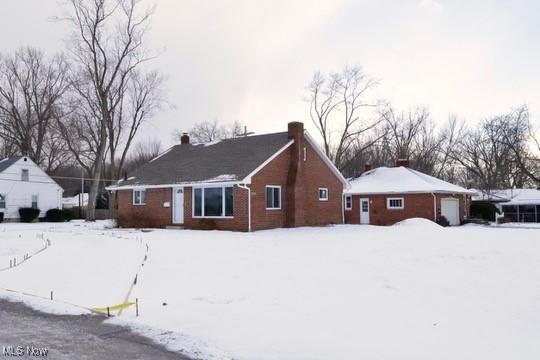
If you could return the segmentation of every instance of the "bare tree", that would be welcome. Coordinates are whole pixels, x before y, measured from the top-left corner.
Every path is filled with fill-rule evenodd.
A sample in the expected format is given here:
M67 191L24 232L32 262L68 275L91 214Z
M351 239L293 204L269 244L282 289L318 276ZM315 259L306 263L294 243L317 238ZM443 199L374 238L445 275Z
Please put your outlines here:
M58 55L47 59L41 51L31 48L23 48L10 55L3 56L0 60L0 136L6 144L14 146L20 154L26 155L39 165L45 165L47 170L52 170L66 154L60 154L63 147L54 131L53 122L62 118L63 114L62 100L70 85L68 78L68 66L63 56Z
M538 187L540 187L540 142L531 123L527 106L521 106L506 114L500 116L501 129L504 139L505 145L509 147L512 151L518 166L522 173L526 176Z
M194 124L192 128L189 131L190 138L193 143L206 143L214 141L243 136L244 131L241 124L236 120L232 123L223 125L219 124L218 120L214 119L213 121L205 121ZM178 142L183 134L183 131L176 130L173 134L173 139Z
M360 117L361 108L376 106L364 100L368 93L378 82L363 73L361 67L356 66L352 67L345 67L343 71L326 77L317 72L308 86L310 109L310 116L323 140L323 145L326 153L340 169L346 161L347 154L357 141L359 137L363 136L380 124L381 118L369 121ZM332 138L332 133L337 133L335 143Z
M77 132L87 144L92 143L91 156L85 166L90 169L91 183L86 220L94 221L95 217L95 206L107 152L110 126L120 110L128 84L134 73L143 63L151 58L144 46L144 38L149 26L152 9L142 9L141 0L68 0L69 12L65 19L70 23L74 30L69 46L71 57L76 73L73 83L78 102L79 111L73 113L83 117L72 121L73 125L82 124L88 129L89 124L94 123L96 127L92 131L92 135L82 134L82 129ZM70 148L75 149L79 146L72 143ZM91 137L91 141L86 140Z
M108 135L108 147L109 163L111 170L111 175L113 179L119 179L124 169L124 164L134 139L138 132L141 125L155 114L161 107L163 101L162 90L163 77L156 72L151 72L142 74L134 70L127 80L125 88L119 94L119 105L111 118L111 122L107 123Z
M124 168L126 172L129 172L136 169L149 161L153 159L160 154L163 150L161 141L158 139L151 139L143 142L139 142L134 146L127 159Z

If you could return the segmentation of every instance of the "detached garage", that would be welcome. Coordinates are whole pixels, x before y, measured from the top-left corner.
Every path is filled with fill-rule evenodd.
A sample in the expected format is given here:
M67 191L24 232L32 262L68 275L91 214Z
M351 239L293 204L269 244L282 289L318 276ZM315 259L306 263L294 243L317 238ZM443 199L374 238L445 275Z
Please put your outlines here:
M346 223L353 224L391 225L397 222L410 218L419 217L436 221L443 216L448 220L451 225L458 225L467 217L471 197L475 192L447 182L409 168L407 161L399 161L397 167L381 167L371 170L367 164L365 172L357 178L350 181L350 187L344 193L344 215Z

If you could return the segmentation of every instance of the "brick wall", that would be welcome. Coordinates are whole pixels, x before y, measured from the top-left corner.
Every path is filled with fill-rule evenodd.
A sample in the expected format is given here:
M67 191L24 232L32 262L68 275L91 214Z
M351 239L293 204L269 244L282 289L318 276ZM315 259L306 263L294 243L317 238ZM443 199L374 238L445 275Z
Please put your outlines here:
M145 205L133 205L133 190L122 190L117 192L117 204L118 202L117 219L118 225L124 227L164 227L172 224L172 194L171 188L160 188L156 189L148 188L145 193ZM166 202L170 203L171 207L163 207Z
M303 148L301 149L302 173L297 179L295 191L301 194L296 194L295 215L295 226L312 226L342 223L342 196L343 184L326 165L309 143L305 142L303 144L306 149L306 162L303 161ZM291 147L273 160L253 177L251 186L252 192L252 229L256 230L273 228L286 226L287 196L287 182L291 152L295 150ZM266 185L278 185L282 187L282 202L280 210L266 210ZM329 196L328 201L319 201L319 187L328 188Z
M434 212L433 197L431 193L426 194L403 194L381 195L352 195L352 210L345 210L345 222L349 224L360 224L360 198L369 198L370 202L370 224L375 225L391 225L402 220L415 217L425 218L430 220L434 220ZM440 215L441 207L441 198L446 198L450 197L459 199L460 203L460 219L463 219L467 214L468 201L464 199L463 195L436 194L437 217ZM387 198L394 198L399 197L404 198L404 209L387 209Z
M214 229L221 230L244 231L248 231L248 223L247 202L248 198L247 194L247 190L234 186L233 191L233 218L220 218L210 219L192 218L192 187L184 187L184 226L188 229Z

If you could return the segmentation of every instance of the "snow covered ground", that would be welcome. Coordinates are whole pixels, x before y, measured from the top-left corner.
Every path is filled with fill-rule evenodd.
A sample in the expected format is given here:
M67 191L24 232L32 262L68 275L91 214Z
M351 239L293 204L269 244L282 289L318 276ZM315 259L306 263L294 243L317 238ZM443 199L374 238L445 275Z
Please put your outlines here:
M204 358L273 359L539 359L540 352L540 229L486 227L470 225L456 228L442 228L430 222L413 220L391 227L345 225L325 228L279 229L248 234L212 231L158 230L147 232L91 229L84 224L62 224L44 234L52 240L51 247L14 270L0 272L0 287L47 295L53 286L59 299L87 307L102 306L122 302L134 274L138 270L148 243L148 259L141 271L130 298L140 300L140 317L130 309L114 320L131 326L174 349Z

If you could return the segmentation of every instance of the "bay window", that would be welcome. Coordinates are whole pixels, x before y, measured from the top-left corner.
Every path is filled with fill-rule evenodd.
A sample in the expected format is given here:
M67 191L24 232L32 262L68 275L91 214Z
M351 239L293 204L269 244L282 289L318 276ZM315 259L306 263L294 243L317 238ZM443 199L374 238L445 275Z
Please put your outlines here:
M193 217L233 217L233 204L234 200L233 193L233 187L229 186L230 187L201 187L193 188Z

